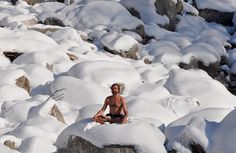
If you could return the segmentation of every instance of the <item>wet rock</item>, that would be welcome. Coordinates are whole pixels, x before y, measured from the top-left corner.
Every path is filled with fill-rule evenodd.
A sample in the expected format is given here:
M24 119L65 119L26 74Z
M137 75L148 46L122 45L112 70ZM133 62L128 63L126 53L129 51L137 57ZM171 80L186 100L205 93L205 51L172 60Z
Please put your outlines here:
M88 141L84 140L83 138L79 137L78 136L74 137L71 136L68 141L67 148L59 148L57 153L137 153L134 146L130 145L121 145L117 144L113 145L109 145L105 146L102 148L97 147Z

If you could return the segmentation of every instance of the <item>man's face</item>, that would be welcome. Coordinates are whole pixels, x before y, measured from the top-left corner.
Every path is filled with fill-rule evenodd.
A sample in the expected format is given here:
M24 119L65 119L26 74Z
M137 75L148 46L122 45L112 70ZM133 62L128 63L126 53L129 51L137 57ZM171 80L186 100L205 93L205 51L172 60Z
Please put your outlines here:
M114 95L119 93L119 87L116 85L114 85L111 89L112 94Z

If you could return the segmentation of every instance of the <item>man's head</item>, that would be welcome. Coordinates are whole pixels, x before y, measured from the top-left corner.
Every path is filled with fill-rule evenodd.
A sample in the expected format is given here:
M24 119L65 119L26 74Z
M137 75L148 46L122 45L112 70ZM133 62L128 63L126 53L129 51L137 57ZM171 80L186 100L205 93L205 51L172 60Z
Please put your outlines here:
M114 83L111 87L111 91L113 95L118 94L120 94L120 85L116 83Z

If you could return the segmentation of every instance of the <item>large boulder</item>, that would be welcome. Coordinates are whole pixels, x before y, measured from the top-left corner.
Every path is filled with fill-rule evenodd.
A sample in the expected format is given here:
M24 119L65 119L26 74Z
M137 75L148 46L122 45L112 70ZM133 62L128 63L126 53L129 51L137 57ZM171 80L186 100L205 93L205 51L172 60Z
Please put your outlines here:
M122 34L115 32L109 32L102 37L101 41L104 47L104 51L105 50L111 53L116 55L120 55L121 57L134 59L138 59L138 58L136 54L137 53L139 48L138 43L135 39L128 35Z
M58 153L136 153L134 146L128 145L108 145L103 147L105 148L100 148L94 145L88 141L78 136L70 136L68 143L66 148L60 148L58 149Z
M175 30L177 22L176 14L179 13L181 13L183 9L183 2L181 0L177 0L176 4L173 0L156 0L155 5L158 14L165 15L169 18L169 24L164 26L164 28L168 29L169 30Z
M207 2L197 0L193 0L193 4L195 8L197 8L199 12L199 16L203 17L206 21L210 22L214 22L229 26L231 26L233 25L232 21L234 13L236 9L236 8L233 8L233 6L229 6L228 9L224 9L227 8L227 5L231 5L231 3L235 3L233 1L228 3L226 2L228 1L223 2L219 1L215 3L215 5L210 3L210 2L205 1ZM215 8L212 7L216 6L215 7Z

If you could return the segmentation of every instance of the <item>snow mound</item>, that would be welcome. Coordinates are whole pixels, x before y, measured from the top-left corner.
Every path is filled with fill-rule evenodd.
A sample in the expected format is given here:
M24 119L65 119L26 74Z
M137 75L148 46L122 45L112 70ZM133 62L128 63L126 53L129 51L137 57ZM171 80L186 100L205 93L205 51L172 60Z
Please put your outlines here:
M93 104L103 104L104 101L107 96L111 94L110 93L109 88L106 88L95 83L89 82L72 77L66 76L62 76L52 82L50 86L51 90L52 93L56 91L56 90L65 89L58 95L63 94L63 100L70 104L71 105L75 108L80 108L86 105Z
M130 65L119 62L98 61L84 61L75 65L68 71L68 75L71 76L78 78L82 80L93 82L102 85L106 87L108 87L114 83L117 82L124 83L127 88L140 81L140 76L138 72ZM128 78L126 77L129 76Z
M116 50L114 51L120 52L129 51L134 45L138 45L138 42L132 37L128 35L123 34L115 32L110 32L106 34L101 38L101 40L102 44L111 50Z
M106 145L113 144L128 145L132 145L136 147L140 152L158 153L166 153L164 146L165 137L161 131L158 128L151 124L144 122L135 121L130 123L121 125L117 124L107 124L101 125L97 124L93 124L90 119L86 119L79 122L74 123L64 130L59 136L55 145L60 148L66 147L69 136L79 136L89 141L93 144L99 147ZM149 137L148 142L145 138ZM142 131L142 133L139 132Z
M117 30L126 29L134 29L138 26L143 24L142 21L141 21L134 17L120 4L115 2L105 1L92 1L94 2L87 3L81 10L81 11L78 16L78 23L76 26L77 29L83 29L92 28L100 25L104 25L108 27L110 29L119 29Z
M121 4L127 8L133 8L137 11L138 11L140 17L142 21L146 24L153 24L165 25L169 23L169 20L167 16L163 16L158 14L155 7L154 2L153 0L144 0L146 1L138 0L128 0L130 1L125 0L121 0Z
M236 114L236 110L233 110L224 118L222 122L221 121L212 135L212 139L213 143L210 149L210 153L221 153L219 152L229 153L236 152L235 143L232 141L236 139L236 126L234 121Z
M190 70L174 69L170 71L169 76L165 85L165 86L172 94L185 96L190 97L194 97L198 99L200 104L201 109L202 108L212 107L223 108L227 108L235 106L235 96L232 95L225 87L225 86L218 82L219 81L214 80L203 71L201 70Z
M200 9L211 9L216 10L220 12L235 12L236 10L236 2L233 0L196 0L197 7Z
M56 152L57 149L56 148L54 145L50 144L50 142L49 142L44 139L40 137L33 137L29 138L23 141L19 149L20 152L29 153L49 153Z
M4 28L0 28L0 50L2 51L28 52L42 51L46 51L63 50L61 49L60 49L58 44L51 38L39 32L32 30L9 30ZM40 46L41 47L36 47L36 46Z

